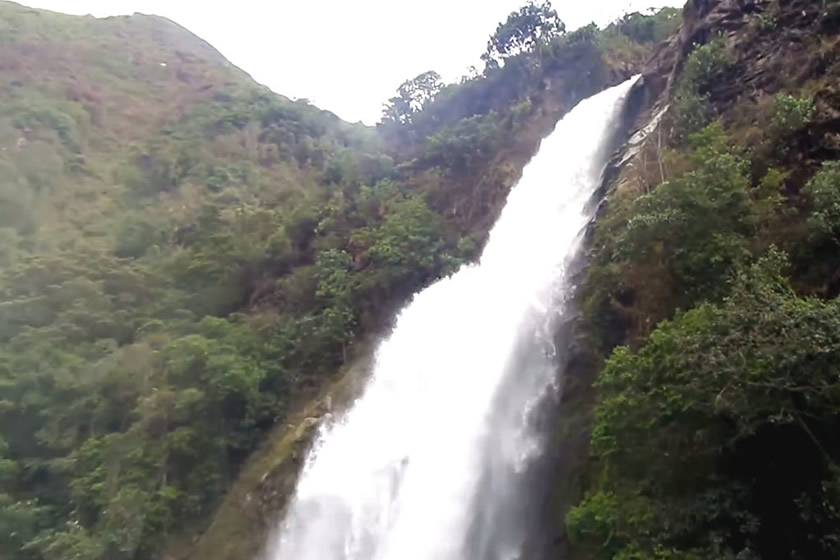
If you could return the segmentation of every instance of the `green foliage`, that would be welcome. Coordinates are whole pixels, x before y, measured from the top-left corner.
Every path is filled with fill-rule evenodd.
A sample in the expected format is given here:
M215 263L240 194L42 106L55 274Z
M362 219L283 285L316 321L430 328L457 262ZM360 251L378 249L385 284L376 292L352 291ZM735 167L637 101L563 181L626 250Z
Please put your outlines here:
M840 164L836 162L826 162L821 169L806 186L805 191L811 197L813 204L813 211L806 222L814 235L828 237L837 240L840 233Z
M148 251L154 247L158 247L167 241L165 233L156 222L146 217L126 217L125 221L119 225L115 237L113 251L116 256L123 258L140 258Z
M758 15L759 26L762 31L768 32L774 30L778 25L778 20L776 16L771 13L765 12Z
M486 52L481 57L488 66L498 65L501 61L517 54L537 48L542 44L550 42L552 38L565 31L565 25L559 18L556 12L548 1L538 4L531 1L517 11L511 12L505 22L499 24L495 32L489 39Z
M831 434L838 428L838 364L840 313L837 303L798 298L781 276L784 256L772 251L769 256L739 275L731 295L720 305L704 304L661 325L637 353L624 348L615 349L597 382L601 393L593 435L593 450L603 474L594 490L567 518L571 535L601 558L674 557L682 558L789 557L828 558L837 555L837 525L840 508L836 463L840 450Z
M495 113L498 128L509 127L508 135L516 133L532 91L542 89L546 80L575 76L578 85L563 102L571 106L603 86L612 67L636 67L644 62L652 46L647 40L651 34L658 35L675 22L667 10L647 14L636 14L627 20L627 34L622 34L615 23L602 30L593 24L568 33L549 3L538 4L531 2L509 15L490 39L487 52L482 57L486 64L482 74L473 68L473 75L464 77L459 84L450 84L441 88L438 74L430 71L404 83L386 105L379 127L393 144L414 157L421 158L427 147L425 140L438 134L451 135L454 128L474 129L478 123L462 121Z
M819 115L813 99L828 99L830 90L804 83L793 58L780 67L786 93L776 95L773 104L732 101L741 68L750 73L758 64L751 57L762 41L745 43L737 30L692 51L677 72L665 131L672 126L675 133L652 143L624 172L596 229L594 257L582 290L591 344L609 356L597 380L598 401L591 438L592 464L586 496L566 517L568 533L581 557L612 559L683 558L687 559L836 558L840 550L839 447L834 436L840 425L839 336L837 236L840 226L840 169L830 160L833 147L819 131L827 117L821 104ZM760 8L773 16L774 34L800 33L787 26L794 12L773 1ZM791 256L791 265L772 244L782 245ZM668 179L650 189L652 175ZM755 24L747 35L759 36ZM645 156L660 157L650 165Z
M366 301L376 297L393 296L394 289L406 285L424 285L437 274L448 272L458 263L446 251L446 241L442 235L443 227L439 216L432 212L423 200L415 196L404 197L398 193L384 200L386 214L379 227L359 229L351 235L350 244L361 249L361 264L364 272L359 285L361 298ZM402 293L403 298L411 294Z
M593 320L602 320L606 303L628 290L643 292L646 285L656 282L657 292L643 305L645 313L658 319L666 317L673 308L687 309L703 300L717 301L726 294L728 281L736 269L749 259L748 243L756 224L756 214L749 197L748 165L744 158L729 146L720 126L713 125L690 138L694 169L681 177L664 182L650 192L615 210L613 218L602 223L598 232L598 250L590 279L582 292L589 301L586 305Z
M443 86L440 75L433 71L427 71L410 80L403 83L398 89L398 95L390 99L386 104L383 113L383 122L389 121L404 124L410 123L413 116L424 108L441 90Z
M696 47L686 59L681 72L674 97L674 110L676 114L676 122L680 136L684 138L708 125L714 116L712 106L709 101L709 93L716 82L724 75L731 65L730 59L722 38L717 38L707 43Z
M46 105L42 106L25 106L15 110L14 126L21 131L31 131L41 128L55 132L62 143L71 151L81 151L81 142L79 126L73 117L55 108Z
M478 115L458 121L453 125L444 128L436 134L428 139L428 156L441 163L444 167L461 172L474 170L477 166L485 162L493 155L500 144L501 138L501 125L499 116L493 111L485 115Z
M186 148L178 146L173 146L161 140L150 142L134 159L136 175L128 178L127 187L138 194L154 196L162 192L170 192L178 188L194 169L197 163Z
M774 98L774 109L770 131L771 135L781 138L794 133L806 127L811 121L815 112L815 106L813 101L808 98L800 98L795 96L784 94L777 94Z
M707 91L720 76L728 67L729 59L725 46L722 39L718 38L705 44L695 47L687 58L682 69L681 79L685 85L701 93Z
M633 42L638 43L657 43L667 39L678 31L681 20L681 11L676 8L664 8L658 11L650 10L648 14L636 12L626 14L610 26L620 34L625 36Z

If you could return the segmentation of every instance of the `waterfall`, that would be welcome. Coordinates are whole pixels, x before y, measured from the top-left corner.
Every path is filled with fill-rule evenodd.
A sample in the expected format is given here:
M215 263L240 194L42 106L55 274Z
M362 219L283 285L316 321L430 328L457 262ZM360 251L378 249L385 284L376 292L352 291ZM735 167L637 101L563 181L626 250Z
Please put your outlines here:
M373 371L364 392L345 415L321 427L304 466L285 519L268 556L272 560L511 560L519 558L529 528L527 500L522 500L521 481L544 445L534 420L540 402L557 389L557 369L564 349L554 349L553 335L569 304L571 264L580 251L584 232L594 213L593 197L599 185L626 96L634 79L581 102L560 122L525 169L495 225L479 261L421 291L399 314L393 332L378 347Z

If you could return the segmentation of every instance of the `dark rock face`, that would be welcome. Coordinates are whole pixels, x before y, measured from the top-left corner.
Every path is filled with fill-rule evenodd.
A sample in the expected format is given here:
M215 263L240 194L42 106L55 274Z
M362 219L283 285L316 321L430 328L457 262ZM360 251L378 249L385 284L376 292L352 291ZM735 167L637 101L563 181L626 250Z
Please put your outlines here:
M763 92L773 93L789 85L795 85L817 74L820 55L813 40L820 31L824 10L821 2L793 1L779 3L778 12L770 12L770 3L758 0L694 0L686 6L686 24L680 34L680 64L692 49L693 44L706 42L718 35L722 36L728 50L734 54L736 59L729 78L721 81L710 92L713 101L723 105L718 109L728 109L727 105L744 96L756 96Z
M673 137L675 131L667 118L661 119L672 101L676 81L688 56L696 46L717 38L723 41L731 61L725 75L711 84L705 93L725 125L734 125L749 134L748 128L762 126L756 117L771 96L781 91L800 89L809 84L818 109L812 126L794 141L794 152L801 161L801 173L794 173L792 187L795 192L821 161L840 158L840 143L836 134L840 127L840 92L836 85L840 76L840 47L833 37L840 29L840 7L809 0L794 0L779 3L762 0L689 0L684 9L684 20L679 33L657 48L644 68L638 94L636 116L631 129L647 137L658 135L656 151ZM637 155L645 138L635 138L640 142L628 145L616 161L621 164L612 169L611 189L634 181L627 169L643 167Z
M743 95L754 95L762 91L775 92L785 85L786 78L804 78L817 75L824 62L814 48L813 38L827 28L840 26L840 10L830 7L824 8L820 2L797 0L779 3L778 14L770 15L771 3L765 0L690 0L684 8L683 23L678 34L657 49L643 70L648 108L668 100L674 81L686 58L697 44L703 44L716 37L722 37L729 51L736 53L737 61L730 72L737 80L723 80L710 92L714 101L734 100Z

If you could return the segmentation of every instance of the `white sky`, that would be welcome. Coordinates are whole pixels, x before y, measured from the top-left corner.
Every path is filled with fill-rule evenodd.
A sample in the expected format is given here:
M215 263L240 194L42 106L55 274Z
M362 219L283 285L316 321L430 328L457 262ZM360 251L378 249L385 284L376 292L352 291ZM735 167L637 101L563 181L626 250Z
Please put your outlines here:
M232 62L275 91L293 98L303 97L349 121L361 120L371 125L379 119L383 102L392 95L401 82L427 70L437 70L447 82L457 79L472 65L480 66L478 59L496 25L525 0L329 0L18 0L26 5L69 13L103 16L138 12L158 14L172 19L211 43ZM669 5L681 5L684 0L554 0L554 7L570 29L590 22L605 23L629 11Z

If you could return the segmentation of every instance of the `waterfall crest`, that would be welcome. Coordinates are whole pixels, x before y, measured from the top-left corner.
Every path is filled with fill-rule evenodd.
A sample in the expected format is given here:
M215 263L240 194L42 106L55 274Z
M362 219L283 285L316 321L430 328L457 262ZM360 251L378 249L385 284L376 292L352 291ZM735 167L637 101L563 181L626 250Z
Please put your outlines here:
M598 188L626 96L634 79L581 102L560 122L525 169L495 225L480 260L422 290L400 313L393 332L378 348L373 372L363 393L345 415L321 427L301 473L296 492L269 556L273 560L506 560L519 558L528 530L528 509L518 482L544 445L533 416L546 395L556 390L558 354L552 343L555 328L566 312L571 291L570 264L580 251L584 231L594 214L593 196Z

